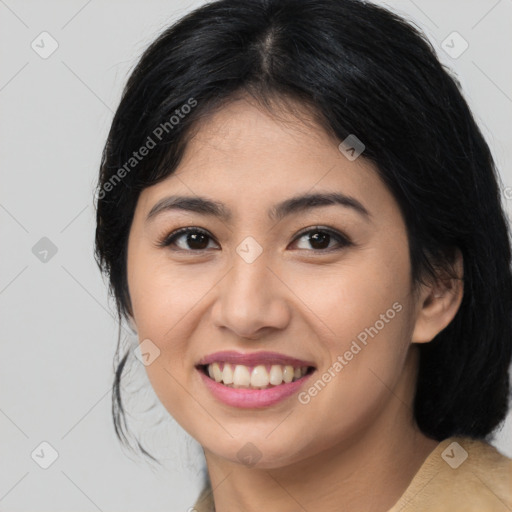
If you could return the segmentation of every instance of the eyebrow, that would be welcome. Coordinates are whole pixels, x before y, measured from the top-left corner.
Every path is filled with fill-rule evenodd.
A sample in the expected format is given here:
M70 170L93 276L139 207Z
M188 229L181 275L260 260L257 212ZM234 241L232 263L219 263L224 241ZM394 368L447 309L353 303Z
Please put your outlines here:
M272 220L279 221L292 214L301 212L315 208L333 205L337 205L354 210L367 221L370 221L371 215L367 209L355 198L341 193L313 193L293 197L283 201L275 205L267 211L268 217ZM205 197L195 196L169 196L157 202L151 209L146 218L146 222L154 218L158 215L166 211L177 210L187 211L209 216L215 217L223 221L228 222L232 219L232 213L223 203L215 201Z

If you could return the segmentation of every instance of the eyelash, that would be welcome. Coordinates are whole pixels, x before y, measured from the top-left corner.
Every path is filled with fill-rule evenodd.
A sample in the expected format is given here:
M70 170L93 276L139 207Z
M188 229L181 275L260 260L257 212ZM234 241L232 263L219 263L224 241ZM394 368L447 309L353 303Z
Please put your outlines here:
M353 244L348 237L330 228L319 226L314 226L298 233L292 242L295 242L307 234L320 233L328 234L338 242L339 246L338 248L316 249L310 249L314 252L321 253L327 253L343 249ZM206 230L198 227L184 227L186 228L181 228L171 233L158 242L158 247L168 247L175 243L181 236L193 233L197 233L205 235L212 240L214 240ZM173 250L185 252L191 252L200 253L209 249L200 249L196 250L190 249L183 249L179 248ZM308 250L306 249L298 249L301 250Z

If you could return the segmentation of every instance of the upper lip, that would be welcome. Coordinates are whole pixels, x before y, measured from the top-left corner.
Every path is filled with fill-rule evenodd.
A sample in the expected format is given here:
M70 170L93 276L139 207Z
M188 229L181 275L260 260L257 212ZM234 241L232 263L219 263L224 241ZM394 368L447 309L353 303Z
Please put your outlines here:
M208 355L202 358L197 364L198 366L205 365L216 362L223 362L248 366L266 365L270 364L285 365L289 365L297 367L315 366L312 362L299 359L275 352L264 351L249 353L243 353L235 351L220 351Z

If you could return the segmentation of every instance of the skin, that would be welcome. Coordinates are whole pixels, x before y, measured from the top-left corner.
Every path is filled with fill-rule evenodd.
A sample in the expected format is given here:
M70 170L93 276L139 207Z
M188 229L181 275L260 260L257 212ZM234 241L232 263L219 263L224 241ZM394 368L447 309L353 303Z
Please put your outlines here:
M201 123L175 173L163 181L141 191L129 237L127 269L134 324L140 340L150 339L161 353L146 369L152 385L165 408L204 449L217 512L236 510L278 512L302 510L386 511L396 502L437 442L424 436L414 422L412 408L418 361L418 344L429 342L453 320L462 299L462 282L445 280L413 290L406 229L398 205L370 162L361 157L351 162L339 151L337 142L311 120L305 124L283 110L277 118L243 96ZM313 362L317 370L310 384L323 374L365 328L372 326L396 301L403 307L308 404L300 404L296 394L275 405L260 410L234 408L217 401L205 387L195 367L201 357L220 350L247 352L270 350ZM358 200L370 213L368 220L352 208L335 205L312 208L272 222L266 211L279 202L302 193L340 192ZM206 197L222 203L233 212L231 220L223 220L195 212L167 210L147 220L148 213L160 200L174 194ZM197 227L209 232L201 252L188 244L186 234L166 248L157 243L180 227ZM343 246L332 236L319 250L301 230L317 226L328 227L349 238L351 245ZM235 250L248 235L254 238L264 251L253 263L247 263ZM250 441L261 455L256 465L246 466L236 453ZM463 265L459 252L454 267L461 274Z

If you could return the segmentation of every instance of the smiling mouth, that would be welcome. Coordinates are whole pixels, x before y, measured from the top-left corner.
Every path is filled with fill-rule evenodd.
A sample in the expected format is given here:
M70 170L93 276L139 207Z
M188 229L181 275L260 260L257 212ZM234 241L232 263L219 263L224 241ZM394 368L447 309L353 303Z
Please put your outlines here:
M290 383L298 380L314 372L315 368L312 366L298 366L273 364L249 366L224 362L214 362L214 363L197 366L198 370L214 381L225 386L238 389L268 389Z

